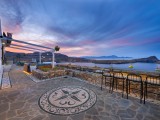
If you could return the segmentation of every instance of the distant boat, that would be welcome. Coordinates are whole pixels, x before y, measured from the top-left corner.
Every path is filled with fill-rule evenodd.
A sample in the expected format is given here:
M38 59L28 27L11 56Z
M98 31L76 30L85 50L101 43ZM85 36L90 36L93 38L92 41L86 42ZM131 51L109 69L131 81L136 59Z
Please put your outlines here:
M128 66L131 70L133 67L132 63L131 65Z

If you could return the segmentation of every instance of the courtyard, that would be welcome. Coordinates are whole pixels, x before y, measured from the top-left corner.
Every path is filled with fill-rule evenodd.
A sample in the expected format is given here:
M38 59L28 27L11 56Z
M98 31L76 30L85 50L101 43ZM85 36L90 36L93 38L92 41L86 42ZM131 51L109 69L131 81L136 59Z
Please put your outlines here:
M122 97L121 93L115 92L111 93L106 89L101 90L99 86L96 86L85 81L72 77L60 77L55 79L51 79L46 81L38 82L37 83L33 81L27 76L23 72L23 68L13 65L9 74L12 87L10 88L0 90L0 120L159 120L160 116L160 105L150 102L146 102L146 104L140 104L139 99L131 97L128 99ZM75 106L71 103L73 102L69 100L69 104L67 106L62 100L63 105L55 106L61 102L56 104L55 99L54 101L50 98L51 94L53 96L59 94L60 87L66 95L65 97L71 96L78 101ZM78 99L72 95L66 92L67 90L71 92L76 94L80 91L84 92L78 94L80 98L84 97L84 100ZM53 109L61 108L64 104L63 108L69 109L73 112L67 112L65 115L64 109L60 111L56 112ZM47 103L42 100L43 98L49 101L48 106ZM48 108L49 104L55 104L53 108L49 107ZM84 109L76 110L75 111L75 107L80 107ZM73 91L75 88L78 91ZM60 95L59 96L64 97ZM84 106L85 103L85 108Z

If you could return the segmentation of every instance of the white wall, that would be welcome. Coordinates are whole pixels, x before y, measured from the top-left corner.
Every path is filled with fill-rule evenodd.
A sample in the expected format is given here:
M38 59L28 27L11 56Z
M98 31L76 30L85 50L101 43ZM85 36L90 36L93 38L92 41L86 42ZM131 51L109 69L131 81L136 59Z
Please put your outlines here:
M1 83L3 70L2 61L2 43L0 38L0 85Z

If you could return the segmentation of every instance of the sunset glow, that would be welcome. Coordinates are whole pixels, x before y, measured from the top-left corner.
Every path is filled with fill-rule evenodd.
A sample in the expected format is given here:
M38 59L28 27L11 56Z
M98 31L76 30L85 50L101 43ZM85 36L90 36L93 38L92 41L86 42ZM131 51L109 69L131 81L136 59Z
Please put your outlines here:
M13 33L13 38L16 39L28 42L45 46L52 47L52 48L57 45L61 47L60 53L65 54L71 56L86 56L90 55L94 56L109 55L113 55L135 57L146 57L154 55L160 58L160 48L159 50L160 42L160 1L158 0L150 1L152 0L127 0L129 1L120 0L56 0L0 0L0 3L4 5L0 9L0 18L2 22L2 27L3 31L7 31ZM14 50L11 48L6 48L7 51L18 52L23 52L27 53L27 51L22 50Z

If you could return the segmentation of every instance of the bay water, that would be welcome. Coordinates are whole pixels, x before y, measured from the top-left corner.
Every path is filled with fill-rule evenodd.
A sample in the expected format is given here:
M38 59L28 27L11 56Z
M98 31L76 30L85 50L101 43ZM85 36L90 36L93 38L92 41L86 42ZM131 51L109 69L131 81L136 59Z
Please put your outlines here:
M115 68L120 69L128 70L130 69L129 66L131 65L133 66L133 70L141 71L152 72L156 71L157 67L158 68L160 69L160 64L152 63L134 63L130 64L132 63L122 64L100 64L90 63L76 62L72 63L66 62L62 63L58 63L61 64L69 64L82 66L95 67L95 66L103 68L109 68L111 67L117 69Z

